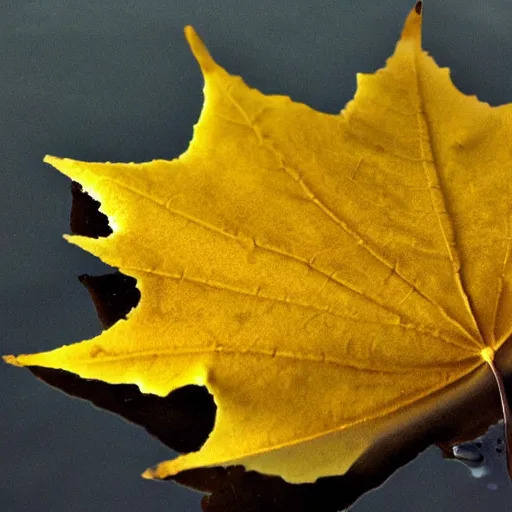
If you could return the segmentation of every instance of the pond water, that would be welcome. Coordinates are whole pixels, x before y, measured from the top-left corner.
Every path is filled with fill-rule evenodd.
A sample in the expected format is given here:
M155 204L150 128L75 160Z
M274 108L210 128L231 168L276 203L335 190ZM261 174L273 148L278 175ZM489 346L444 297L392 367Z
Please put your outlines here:
M90 0L16 0L0 4L0 54L2 171L0 175L1 238L0 295L0 353L36 352L98 334L100 327L88 296L75 277L80 274L101 274L109 271L99 261L62 241L61 234L68 231L70 200L68 180L41 162L45 153L99 161L146 161L155 158L173 158L186 148L202 104L202 78L183 38L183 26L191 23L203 37L218 62L264 92L287 94L324 112L338 112L355 92L355 72L370 72L382 66L392 50L412 1L398 0L392 3L369 0L262 0L258 2L183 0ZM0 509L5 511L98 512L115 510L155 512L200 510L198 494L178 485L143 481L139 475L145 468L169 457L169 450L140 429L45 386L28 372L1 365L2 392L0 396L0 452L2 477L0 481ZM443 459L440 449L432 447L394 474L383 486L363 496L350 510L357 511L451 511L508 510L512 492L502 454L496 451L501 434L499 425L474 445L461 447L455 454L466 463ZM424 46L442 66L451 66L453 79L462 90L494 105L512 100L509 64L512 46L509 34L512 6L508 0L466 0L463 4L429 0L424 14Z

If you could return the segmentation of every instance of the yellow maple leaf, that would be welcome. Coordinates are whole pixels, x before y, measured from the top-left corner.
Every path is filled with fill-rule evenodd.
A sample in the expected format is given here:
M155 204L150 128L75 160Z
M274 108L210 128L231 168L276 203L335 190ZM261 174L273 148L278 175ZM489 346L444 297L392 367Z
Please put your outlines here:
M102 239L71 235L68 240L136 279L142 298L128 316L94 339L40 354L5 357L12 364L60 369L110 383L136 383L142 392L163 396L186 384L206 385L218 408L214 430L201 449L148 470L144 476L162 478L196 467L238 464L294 482L311 482L322 476L342 474L377 440L453 402L482 383L497 352L512 333L510 197L512 106L494 108L456 90L447 72L421 49L421 1L408 16L401 38L385 67L372 75L358 75L356 96L339 115L320 113L285 96L263 95L217 65L191 26L186 28L186 37L205 77L204 106L188 150L173 161L157 160L146 163L90 163L47 156L44 160L83 185L108 217L114 234Z

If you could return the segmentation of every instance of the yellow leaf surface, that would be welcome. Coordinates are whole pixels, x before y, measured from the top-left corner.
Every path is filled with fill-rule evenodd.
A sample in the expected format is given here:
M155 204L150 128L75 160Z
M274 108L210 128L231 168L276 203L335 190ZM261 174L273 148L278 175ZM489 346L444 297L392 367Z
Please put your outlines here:
M489 372L486 363L512 334L512 306L510 250L512 108L508 105L494 108L458 91L445 70L421 49L421 3L410 13L393 55L375 75L358 74L356 96L339 115L320 113L285 96L264 95L217 65L191 26L185 34L204 75L204 105L189 148L175 160L143 163L90 163L48 156L44 160L83 186L108 217L114 233L106 238L66 237L71 242L136 279L142 298L128 316L94 339L35 355L7 356L8 363L68 370L84 378L138 385L142 392L163 396L185 384L205 385L213 395L218 409L214 430L200 451L181 456L144 473L148 477L162 478L195 467L238 464L294 482L310 482L322 476L344 473L376 441L476 387Z

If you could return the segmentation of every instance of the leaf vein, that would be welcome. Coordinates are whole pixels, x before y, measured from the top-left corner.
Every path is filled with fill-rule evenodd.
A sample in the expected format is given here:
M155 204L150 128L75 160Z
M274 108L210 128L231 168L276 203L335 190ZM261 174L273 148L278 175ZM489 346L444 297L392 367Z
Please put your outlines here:
M229 286L223 283L203 280L184 275L184 273L178 274L171 274L155 270L130 267L121 269L129 274L130 270L137 272L142 272L167 278L179 281L184 281L205 286L222 291L226 291L247 296L258 299L280 303L290 306L300 307L345 320L357 323L380 325L385 327L400 328L406 330L411 330L437 339L445 343L450 344L467 352L467 346L462 343L455 340L443 337L439 333L412 323L392 322L387 322L357 318L353 316L340 314L333 311L332 307L322 308L313 304L295 301L288 298L282 298L261 294L259 287L254 291L245 290Z
M416 52L411 60L417 85L416 89L419 106L417 117L418 133L422 134L422 120L424 120L426 128L427 142L420 135L419 142L422 156L426 158L427 153L424 142L428 144L432 159L430 163L425 159L422 163L426 182L430 191L432 206L437 215L438 223L453 270L454 279L459 293L472 322L473 326L481 341L484 341L480 329L461 275L462 264L457 249L455 227L447 206L447 202L438 169L439 165L432 134L432 123L425 108L420 77L417 69ZM471 335L471 340L478 345L478 341Z

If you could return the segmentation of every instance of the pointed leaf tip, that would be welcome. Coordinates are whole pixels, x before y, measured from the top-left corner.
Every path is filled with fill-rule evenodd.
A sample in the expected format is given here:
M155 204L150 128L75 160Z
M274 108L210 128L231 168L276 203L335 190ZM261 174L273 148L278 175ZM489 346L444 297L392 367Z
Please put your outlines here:
M59 161L64 160L60 157L59 157L47 154L47 155L44 156L43 161L45 163L47 163L51 165L56 166L56 165Z
M410 12L405 22L401 36L401 40L407 39L411 39L415 41L421 46L421 30L422 22L423 2L421 1L417 1L414 7Z
M154 472L152 468L147 468L141 475L141 477L145 479L152 480L154 479Z
M216 66L216 64L205 45L192 26L188 25L184 30L185 36L192 52L200 67L203 73L204 74L212 71Z
M11 355L4 355L6 356L2 356L2 357L5 362L14 366L20 367L22 366L18 361L16 357L17 356Z

